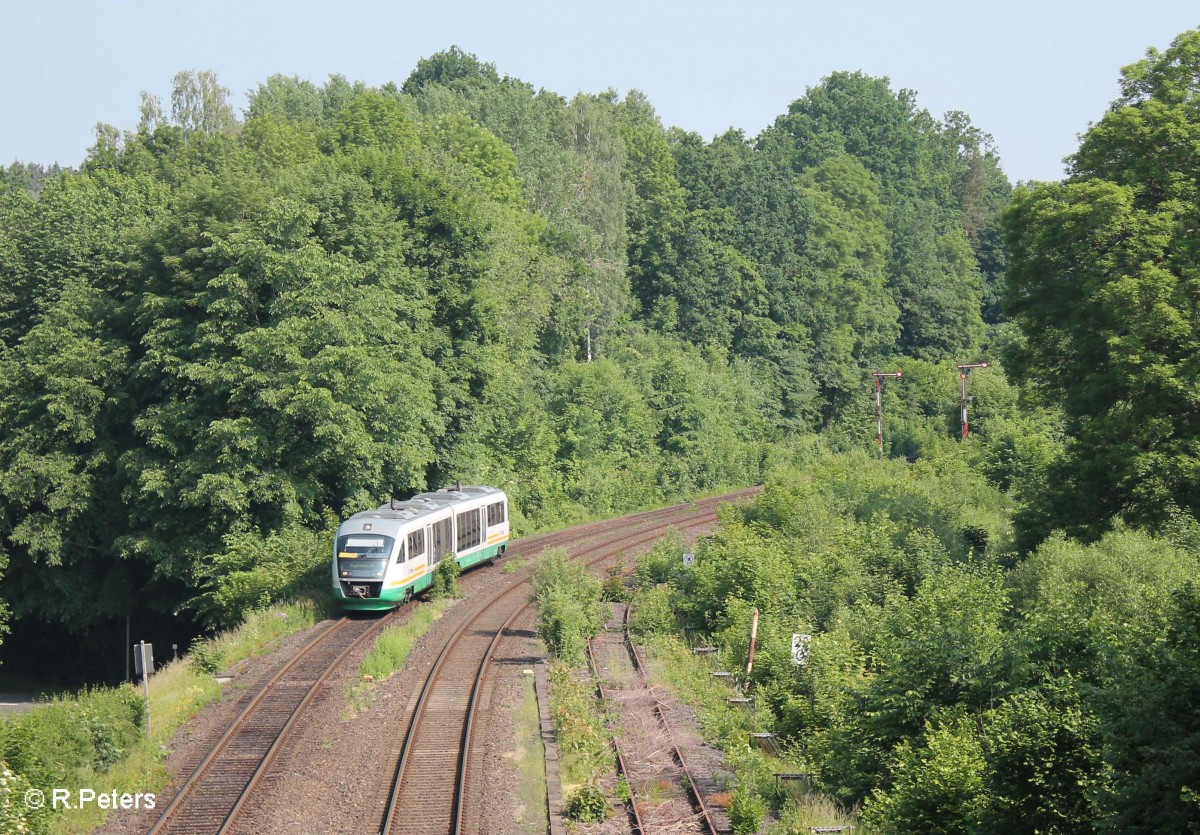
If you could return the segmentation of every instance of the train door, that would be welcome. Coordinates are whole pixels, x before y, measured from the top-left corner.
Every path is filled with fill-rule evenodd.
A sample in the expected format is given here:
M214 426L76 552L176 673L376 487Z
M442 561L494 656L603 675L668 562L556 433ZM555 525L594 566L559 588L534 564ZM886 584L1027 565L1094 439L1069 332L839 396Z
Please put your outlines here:
M429 556L429 566L434 566L451 552L451 516L444 519L431 523L431 548Z

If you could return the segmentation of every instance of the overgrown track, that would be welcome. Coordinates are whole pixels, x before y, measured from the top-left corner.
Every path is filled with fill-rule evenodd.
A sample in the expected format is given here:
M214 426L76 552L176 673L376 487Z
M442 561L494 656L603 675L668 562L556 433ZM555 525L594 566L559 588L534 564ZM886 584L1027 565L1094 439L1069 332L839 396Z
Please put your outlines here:
M676 743L661 702L655 702L654 712L661 726L671 740L672 754L682 773L682 783L687 788L694 807L704 824L705 830L713 835L718 835L719 829L704 799L701 784L689 769L682 752ZM624 639L636 670L643 684L649 686L645 665L638 650L629 633L629 620L631 607L626 607L623 622Z
M528 609L528 572L522 569L514 584L480 602L445 644L427 678L410 719L380 833L457 833L462 830L465 815L471 804L470 763L473 716L494 649L510 625ZM572 555L590 565L609 559L627 549L655 542L671 527L691 529L715 522L717 506L743 494L738 494L585 526L571 531L523 541L520 553L595 538L600 541Z
M618 616L601 635L589 642L588 653L600 696L620 709L625 734L623 745L614 734L610 739L620 771L630 788L629 812L633 829L639 835L650 835L661 831L718 834L718 829L671 730L661 704L649 683L640 654L632 641L628 630L630 607L614 604Z
M284 736L297 716L344 657L394 619L392 615L370 620L342 618L314 636L296 656L263 686L186 781L149 831L148 835L202 834L224 833L266 769Z

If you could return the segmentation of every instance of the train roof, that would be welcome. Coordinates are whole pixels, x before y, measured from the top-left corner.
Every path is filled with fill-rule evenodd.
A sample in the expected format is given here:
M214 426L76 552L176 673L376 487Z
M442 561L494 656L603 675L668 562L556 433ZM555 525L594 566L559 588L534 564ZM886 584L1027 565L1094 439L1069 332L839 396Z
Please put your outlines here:
M458 486L453 489L448 488L418 494L407 500L390 502L372 510L362 511L351 516L345 521L370 518L406 522L450 508L458 504L489 496L505 497L503 492L497 488L486 486Z

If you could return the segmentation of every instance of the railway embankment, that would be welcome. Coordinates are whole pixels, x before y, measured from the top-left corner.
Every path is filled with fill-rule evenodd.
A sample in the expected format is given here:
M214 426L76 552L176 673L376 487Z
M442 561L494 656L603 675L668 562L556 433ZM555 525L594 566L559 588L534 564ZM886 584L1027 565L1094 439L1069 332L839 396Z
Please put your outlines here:
M262 673L286 659L290 651L323 616L319 607L309 602L282 604L250 614L242 625L196 644L189 655L161 666L150 679L148 710L141 686L97 687L33 704L25 713L0 719L0 739L12 765L33 789L52 799L54 789L67 792L73 808L55 807L49 802L35 810L18 798L36 831L71 833L86 832L102 824L110 813L96 802L79 803L80 791L117 791L117 795L158 794L168 784L170 772L180 766L171 752L183 740L205 737L207 725L224 722L221 706L236 703ZM223 688L215 678L214 672L224 673L231 683ZM192 721L209 706L207 721Z

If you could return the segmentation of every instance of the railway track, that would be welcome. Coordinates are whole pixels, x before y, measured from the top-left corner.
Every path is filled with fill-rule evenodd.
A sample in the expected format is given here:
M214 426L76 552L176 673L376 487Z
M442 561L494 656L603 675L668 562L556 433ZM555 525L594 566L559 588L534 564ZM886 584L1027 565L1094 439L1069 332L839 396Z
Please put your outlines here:
M613 604L617 614L604 633L589 642L588 653L601 698L617 706L623 715L622 724L626 731L623 744L613 735L611 742L622 775L630 787L629 811L632 829L639 835L651 835L657 831L706 833L716 835L720 832L696 780L675 740L662 705L649 684L641 657L628 632L629 607Z
M342 618L319 633L260 689L185 782L150 829L147 835L208 835L226 832L244 801L268 767L282 740L296 718L344 657L395 619L395 612L385 617L369 620Z
M347 656L409 610L409 603L378 619L342 618L311 637L309 643L260 688L185 781L145 835L223 835L233 829L240 815L253 801L255 789L268 772L294 723ZM527 570L521 570L510 588L489 594L475 606L468 623L475 625L473 635L460 628L444 649L446 671L460 667L464 652L474 660L466 664L475 674L475 684L444 687L423 698L419 713L429 717L409 731L412 762L420 761L427 792L432 774L445 772L442 762L450 761L456 774L466 761L470 742L470 720L488 660L505 630L527 605L507 606L493 612L496 602L526 587ZM591 563L658 537L666 529L700 515L707 524L716 519L715 509L721 504L751 493L754 489L531 537L514 542L507 554L528 557L552 547L585 545L597 539L578 555L601 551ZM460 822L463 798L467 797L465 772L453 777L454 810L445 817ZM415 729L451 723L452 716L459 731L450 735L423 730L419 747ZM420 830L405 815L404 832ZM397 778L405 776L407 764L397 768ZM428 831L458 831L447 827Z
M481 604L449 638L429 674L410 719L380 832L384 835L403 833L460 833L463 829L466 809L470 805L471 741L475 710L494 649L512 623L529 609L527 571L523 571L518 582ZM715 522L718 499L686 514L666 513L653 517L654 524L593 545L572 555L590 566L611 558L626 549L653 543L670 527L698 528Z

